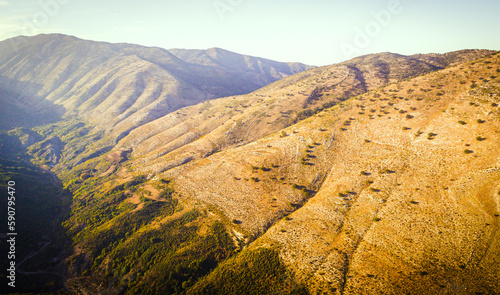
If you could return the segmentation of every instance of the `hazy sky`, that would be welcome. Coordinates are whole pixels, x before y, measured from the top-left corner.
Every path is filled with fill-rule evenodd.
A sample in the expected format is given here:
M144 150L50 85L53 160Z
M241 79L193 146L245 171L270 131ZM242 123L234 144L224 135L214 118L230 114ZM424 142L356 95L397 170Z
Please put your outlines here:
M331 64L364 54L388 51L405 54L437 52L445 52L468 48L500 49L500 1L496 0L343 0L285 0L144 0L140 1L124 0L0 0L0 40L19 35L34 35L42 33L61 33L98 41L134 43L147 46L156 46L168 49L173 48L204 49L212 47L218 47L237 52L282 61L295 61L315 65Z

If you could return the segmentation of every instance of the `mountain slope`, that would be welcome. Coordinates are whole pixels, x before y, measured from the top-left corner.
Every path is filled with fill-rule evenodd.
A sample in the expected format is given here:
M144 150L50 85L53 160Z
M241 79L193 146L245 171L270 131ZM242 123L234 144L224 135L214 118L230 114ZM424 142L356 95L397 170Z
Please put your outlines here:
M180 108L218 97L250 92L278 79L308 68L305 64L292 67L286 64L231 53L229 58L249 58L263 66L257 69L243 66L236 68L230 68L221 64L228 64L224 56L218 58L219 65L213 66L187 62L178 58L166 50L127 44L115 44L87 41L64 35L39 35L34 37L20 37L0 42L0 87L20 97L47 100L55 105L64 107L66 115L77 115L110 134L113 139L120 138L135 128ZM18 44L17 48L11 44Z
M347 62L338 71L346 76L331 73L339 67L313 69L279 81L249 95L218 99L188 108L145 125L120 141L116 149L79 165L62 177L68 189L75 193L73 214L65 224L78 250L67 260L72 278L89 269L80 280L70 279L75 289L95 288L102 291L133 292L139 288L191 294L223 293L234 294L243 289L271 292L326 294L445 293L460 289L489 294L497 293L499 244L500 182L496 144L499 139L500 58L498 54L435 71L425 62L420 63L429 74L378 87L379 83L400 77L397 65L415 69L415 76L423 70L411 59L388 53ZM264 130L249 128L242 142L231 138L231 131L239 128L228 115L232 110L246 120L258 118L269 110L265 103L277 98L277 116L286 118L285 126L299 119L286 111L299 105L301 111L314 90L336 104L275 133L273 124ZM203 244L212 239L209 229L220 222L224 225L236 251L226 239L218 236L208 248ZM176 243L154 243L154 236L163 236L167 232L184 234L167 239ZM401 61L377 76L379 65L395 59ZM131 290L113 283L106 290L98 287L120 279L129 283ZM155 248L155 264L135 264L153 255L149 247ZM101 205L114 213L94 221L92 216L100 216ZM195 249L201 249L193 266L187 267ZM141 212L151 212L150 220L140 216ZM175 192L171 195L158 192L167 188ZM185 216L193 207L197 214ZM190 240L188 233L195 233L197 238ZM216 255L209 249L216 249L222 254ZM138 228L131 230L132 219ZM160 286L166 277L173 279ZM153 204L165 209L153 210ZM333 85L343 91L328 89ZM198 245L188 241L203 241Z
M364 56L340 64L307 70L278 81L248 94L215 99L160 115L142 119L139 111L126 107L130 94L126 85L137 82L141 87L166 87L164 81L183 81L183 72L171 64L207 69L228 72L244 68L258 68L264 77L271 66L260 66L249 57L238 57L219 49L196 51L145 49L132 45L98 44L119 47L121 55L110 49L105 74L92 71L86 79L113 80L118 92L105 96L106 83L99 86L95 95L85 100L63 96L54 103L73 108L76 118L28 129L18 129L9 134L19 137L34 161L54 167L72 198L63 217L61 240L45 240L51 244L23 263L23 271L53 273L63 275L67 292L94 294L235 294L248 293L323 294L450 293L459 290L490 294L498 293L498 280L500 188L497 145L499 134L500 56L489 51L463 51L442 55L405 56L387 53ZM91 132L92 125L81 122L77 116L99 115L97 126L111 125L117 144L104 148L98 143L102 136ZM21 81L30 65L19 56L12 60L12 76ZM49 77L31 90L52 89ZM223 84L203 82L207 94ZM13 80L4 79L6 86L21 87ZM57 247L67 246L62 255ZM225 66L223 60L235 62Z
M171 114L140 127L118 143L116 149L132 150L132 156L140 158L140 162L146 163L149 168L137 167L141 170L154 173L176 166L179 161L202 157L232 146L248 143L280 130L321 110L339 103L349 98L375 89L385 84L399 81L443 68L413 58L395 54L384 53L357 58L344 63L313 69L282 79L248 95L224 98L187 108ZM489 52L464 51L454 55L455 62L466 61Z
M197 161L166 172L160 177L171 177L193 197L216 204L232 218L240 220L243 227L252 228L270 223L275 224L249 247L250 252L264 248L277 250L284 261L295 273L295 278L313 294L401 294L405 293L450 294L457 290L465 290L469 293L498 294L500 241L500 158L497 147L500 129L500 58L499 54L389 86L357 97L285 130L287 137L275 134L251 144L211 156L208 161ZM226 265L194 286L193 293L200 294L211 288Z

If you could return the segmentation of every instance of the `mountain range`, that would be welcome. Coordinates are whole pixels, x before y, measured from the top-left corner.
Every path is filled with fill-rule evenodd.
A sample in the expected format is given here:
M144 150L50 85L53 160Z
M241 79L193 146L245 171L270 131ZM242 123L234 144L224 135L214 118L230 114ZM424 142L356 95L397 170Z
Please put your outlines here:
M4 184L12 179L35 188L26 192L19 186L19 195L25 194L32 201L18 205L37 219L26 218L25 223L47 228L22 229L30 238L19 252L28 258L17 266L27 292L64 292L81 294L497 294L500 270L500 157L497 147L499 139L500 54L487 50L464 50L442 54L403 55L391 53L372 54L329 66L313 67L297 63L282 63L234 53L221 49L196 50L148 48L129 44L115 44L87 41L64 35L41 35L27 38L16 51L11 45L13 40L0 41L0 98L2 102L1 175Z

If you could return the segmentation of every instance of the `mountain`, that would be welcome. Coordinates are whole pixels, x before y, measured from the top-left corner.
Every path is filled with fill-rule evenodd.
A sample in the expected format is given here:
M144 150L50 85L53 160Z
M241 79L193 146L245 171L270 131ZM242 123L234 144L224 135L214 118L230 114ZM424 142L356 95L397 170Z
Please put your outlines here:
M312 294L452 294L458 290L473 294L497 294L500 269L495 261L500 253L500 185L499 154L495 147L499 139L500 56L496 54L473 62L465 63L413 79L388 85L340 104L284 130L285 137L278 133L249 144L210 156L207 161L200 160L168 171L158 176L175 179L177 185L186 189L185 194L216 204L247 229L273 224L246 250L256 252L266 249L276 251L291 270L298 285L303 286ZM233 290L230 282L223 284L228 273L244 266L245 260L236 258L235 263L222 265L193 288L193 295L212 290Z
M249 143L287 127L324 109L335 105L350 98L376 89L383 85L400 81L442 69L452 62L468 61L489 52L475 50L456 52L447 64L443 62L438 65L431 64L426 61L402 55L387 53L365 56L342 63L313 69L282 79L248 95L227 97L186 108L181 111L170 114L138 128L117 143L115 149L131 150L132 156L147 164L148 168L139 166L144 172L158 173L177 165L180 159L184 161L209 155L232 146Z
M54 172L50 187L38 196L39 201L48 195L46 209L38 203L32 209L27 201L19 212L32 212L48 230L42 234L25 227L19 237L30 237L21 252L24 259L19 266L25 292L55 292L59 289L75 294L446 294L462 293L499 294L500 197L499 155L495 144L499 139L500 56L497 51L465 50L444 54L403 55L388 53L367 55L338 64L301 71L246 94L210 99L141 121L123 133L103 117L93 122L88 116L95 108L70 107L64 98L57 97L57 89L34 99L54 107L65 106L64 110L30 128L15 128L0 136L2 187L16 177L39 179L29 194L19 185L17 193L37 200L36 193L50 177L48 169ZM219 85L212 73L244 72L260 79L277 78L271 68L281 71L296 66L236 55L220 49L163 51L134 45L90 43L107 48L119 47L122 54L134 52L142 63L165 69L172 63L191 65L187 71L169 68L168 74L183 82L192 70L197 84L204 71L196 72L200 67L212 71L196 90L210 92ZM52 79L14 74L39 70L29 54L11 61L9 77L0 84L8 100L19 99L14 108L24 111L22 103L29 92L21 92L21 81L30 90L28 81L40 79L38 89L50 89ZM128 70L123 63L107 63L125 79L144 70L136 64ZM161 84L167 80L159 69L150 75ZM112 128L109 134L98 130L107 124ZM87 52L64 53L74 58ZM112 141L102 142L108 136L115 136ZM23 154L10 152L25 148ZM34 162L46 170L33 167Z
M56 34L31 37L18 37L0 42L0 87L14 95L20 103L28 104L42 100L52 104L52 112L62 116L76 115L110 134L113 139L120 138L135 128L183 107L219 97L248 93L279 79L310 68L306 65L281 63L259 58L241 55L220 49L207 50L207 54L213 56L214 63L207 63L202 60L190 59L183 60L166 50L158 48L151 48L128 44L112 44L82 40L74 37ZM180 56L186 55L189 51L173 50ZM236 67L231 65L240 60L244 61Z

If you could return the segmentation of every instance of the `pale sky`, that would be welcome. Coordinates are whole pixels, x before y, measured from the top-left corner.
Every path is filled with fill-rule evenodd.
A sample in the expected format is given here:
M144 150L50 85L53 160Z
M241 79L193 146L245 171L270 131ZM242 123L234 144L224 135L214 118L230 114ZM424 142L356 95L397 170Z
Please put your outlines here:
M300 62L318 66L331 64L369 53L388 52L407 54L436 52L441 53L463 49L491 49L500 50L500 1L494 0L352 0L348 1L326 0L181 0L144 0L140 1L124 0L0 0L0 40L20 35L36 35L42 33L61 33L95 41L122 42L166 48L204 49L218 47L240 53L288 62Z

